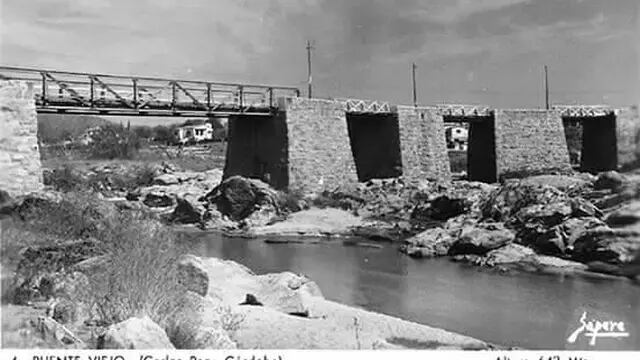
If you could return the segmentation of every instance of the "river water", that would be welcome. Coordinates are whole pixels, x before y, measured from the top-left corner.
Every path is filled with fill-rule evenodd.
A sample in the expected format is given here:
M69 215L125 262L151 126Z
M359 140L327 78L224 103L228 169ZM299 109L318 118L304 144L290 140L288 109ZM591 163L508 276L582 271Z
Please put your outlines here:
M386 245L382 248L344 246L342 241L323 240L318 244L268 244L261 240L232 239L209 233L191 234L191 250L195 255L219 257L243 263L257 273L291 271L306 275L318 284L326 298L347 304L460 333L505 346L515 346L531 349L564 349L571 346L566 341L568 334L580 326L579 317L583 311L596 312L598 320L624 321L629 337L616 339L598 339L597 349L640 350L640 309L640 287L629 282L607 279L589 279L555 275L524 274L501 274L452 262L446 259L413 259L399 253L394 245Z

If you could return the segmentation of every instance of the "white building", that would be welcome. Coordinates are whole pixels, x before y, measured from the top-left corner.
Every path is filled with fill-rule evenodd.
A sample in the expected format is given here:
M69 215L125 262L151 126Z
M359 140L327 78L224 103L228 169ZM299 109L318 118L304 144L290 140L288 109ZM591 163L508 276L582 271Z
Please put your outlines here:
M445 132L447 144L447 148L451 150L455 150L466 151L468 143L468 129L460 126L453 126L447 128Z
M175 129L174 134L174 141L179 144L194 143L213 140L213 128L210 122L195 123L191 122L188 122L183 125Z
M93 127L85 130L84 133L77 138L76 142L86 146L92 143L94 134L100 131L100 127Z

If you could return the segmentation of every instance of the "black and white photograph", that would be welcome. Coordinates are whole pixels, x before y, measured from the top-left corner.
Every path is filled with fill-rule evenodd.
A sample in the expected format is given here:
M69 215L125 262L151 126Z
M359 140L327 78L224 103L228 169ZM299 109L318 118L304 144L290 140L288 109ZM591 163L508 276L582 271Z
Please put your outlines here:
M87 360L84 351L164 351L162 357L128 352L105 360L287 360L309 356L351 359L377 353L344 350L378 350L391 356L505 360L632 359L640 353L640 1L627 0L0 0L0 356L9 360Z

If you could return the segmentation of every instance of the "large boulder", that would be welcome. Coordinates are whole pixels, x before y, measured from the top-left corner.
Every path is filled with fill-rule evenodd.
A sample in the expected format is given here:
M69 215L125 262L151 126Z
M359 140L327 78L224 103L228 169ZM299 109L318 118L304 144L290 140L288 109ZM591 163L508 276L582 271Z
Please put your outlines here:
M515 243L511 243L503 247L489 251L483 259L483 265L490 266L494 266L518 263L522 262L536 255L535 252L529 248Z
M112 325L107 329L102 339L102 349L136 350L143 349L147 350L152 349L174 349L174 347L163 329L148 317L144 316L139 318L131 318L122 322Z
M11 213L12 212L13 204L13 198L5 191L1 189L0 190L0 215L7 215Z
M152 192L148 192L144 197L142 201L144 205L153 208L162 208L171 207L175 206L175 201L174 197L169 194L163 192L157 191L159 192L154 191Z
M565 247L572 252L575 241L583 235L588 231L595 228L606 225L603 221L597 218L593 217L581 217L579 218L572 218L568 219L561 224L559 229L563 235Z
M209 203L214 204L221 213L228 216L235 221L239 221L247 218L255 212L263 208L269 209L278 212L279 193L260 180L244 178L239 176L234 176L225 180L202 199Z
M573 211L571 206L565 203L559 202L560 203L540 204L536 204L525 207L519 210L515 215L515 222L519 224L529 224L533 223L547 227L551 227L559 224L565 220L571 215Z
M613 227L620 227L631 226L636 225L640 223L640 201L634 201L618 209L613 212L608 214L605 220L607 224Z
M597 190L606 190L619 191L627 183L627 179L621 174L615 171L609 171L598 174L597 178L594 183L594 188Z
M311 236L315 237L339 235L351 235L353 230L363 226L366 223L360 218L347 211L332 208L318 209L314 209L305 210L290 214L284 221L281 221L265 226L253 228L250 232L251 235L258 236L272 236L276 237L291 236Z
M65 270L77 263L101 253L98 242L92 240L85 240L81 241L72 241L54 245L26 247L21 252L21 257L15 272L13 280L14 298L14 303L21 304L36 300L46 300L57 295L55 289L63 282L67 280Z
M615 264L623 264L632 262L640 248L640 232L635 230L621 229L613 229L606 226L601 226L586 232L576 240L574 244L573 259L585 263L596 261Z
M484 218L496 221L507 221L518 213L522 209L532 205L544 205L553 203L566 202L569 200L565 193L553 187L546 185L531 184L520 181L508 181L502 187L495 190L488 195L480 204L480 209Z
M450 218L455 217L469 211L472 204L465 196L456 197L446 194L437 197L431 201L425 206L418 206L412 211L411 218L415 220L425 220L429 219L438 220L446 220Z
M411 224L402 221L391 223L380 221L373 222L368 222L364 225L355 227L352 231L352 235L359 237L375 241L388 242L395 242L404 240L412 234Z
M415 236L405 240L404 244L400 247L400 251L410 256L419 258L443 256L447 255L451 247L455 240L449 233L449 232L441 228L433 228L420 233Z
M461 229L458 233L453 235L456 239L449 250L449 255L470 254L482 255L489 251L506 245L512 242L515 238L515 234L510 230L506 228L500 223L482 223L472 226L468 226Z
M207 219L208 210L206 208L195 196L186 195L183 197L176 197L177 204L169 219L173 222L183 224L203 224Z
M201 259L192 255L186 255L181 257L178 263L178 270L180 282L184 285L187 290L192 291L202 296L206 296L209 288L209 277Z
M63 201L64 197L62 193L50 190L44 190L42 191L34 192L15 199L11 212L23 220L26 219L35 212L40 211L52 211L58 208L60 203Z
M247 268L235 262L211 258L200 259L203 270L208 274L209 282L207 296L218 299L225 304L236 305L244 303L248 294L264 306L269 307L288 314L307 315L309 310L305 304L308 297L323 297L317 285L306 277L287 272L272 274L256 275Z
M549 174L545 175L537 175L522 179L521 183L537 186L550 186L564 192L571 192L582 193L590 190L592 181L590 181L583 176L556 175Z
M534 248L542 252L552 254L563 254L565 251L565 246L562 234L557 226L569 217L572 213L572 207L565 203L559 202L560 203L542 204L537 204L528 206L518 211L515 217L511 222L517 230L517 238L521 243Z

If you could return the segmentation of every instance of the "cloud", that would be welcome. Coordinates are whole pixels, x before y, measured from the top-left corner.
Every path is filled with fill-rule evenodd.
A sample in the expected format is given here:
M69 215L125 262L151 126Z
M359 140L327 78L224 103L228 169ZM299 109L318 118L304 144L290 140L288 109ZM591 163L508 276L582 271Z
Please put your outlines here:
M477 85L481 88L499 84L510 94L517 93L520 85L517 75L537 63L548 62L560 66L571 58L573 68L589 77L594 62L607 63L593 48L603 53L620 53L621 57L637 57L632 46L626 50L623 45L636 33L638 0L618 0L614 4L596 0L346 0L193 0L181 2L174 0L2 0L2 13L0 21L0 63L72 70L242 82L280 83L302 86L306 78L306 40L314 40L313 64L316 93L322 96L347 96L401 99L406 95L406 71L410 62L418 62L421 76L428 78L424 90L454 81ZM635 64L632 69L609 68L592 81L618 86L606 77L618 79L618 71L639 72ZM567 77L566 82L569 87L574 79ZM436 96L459 96L453 93Z

